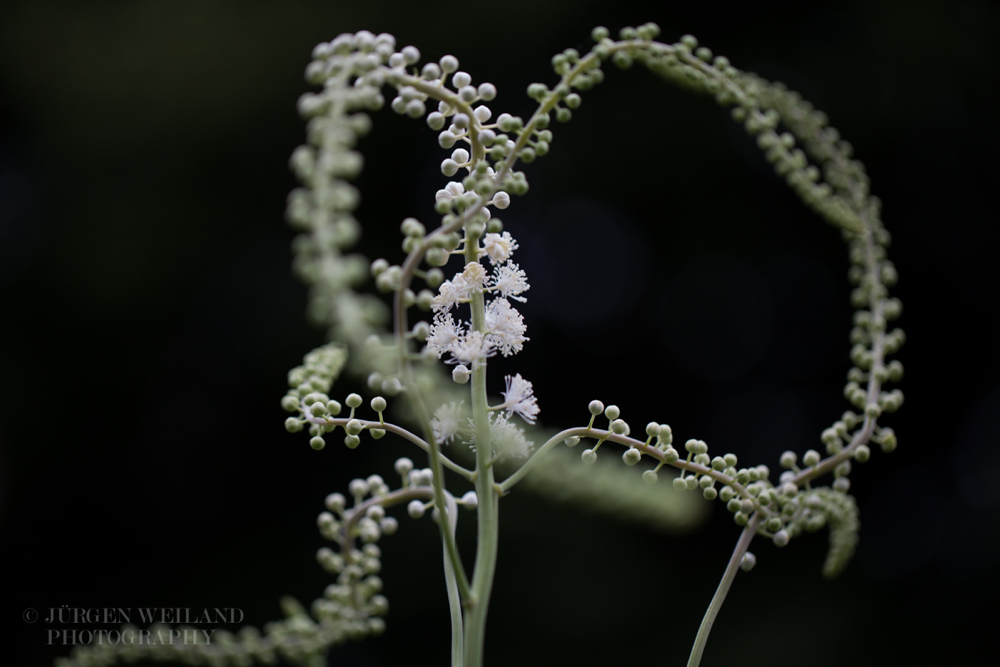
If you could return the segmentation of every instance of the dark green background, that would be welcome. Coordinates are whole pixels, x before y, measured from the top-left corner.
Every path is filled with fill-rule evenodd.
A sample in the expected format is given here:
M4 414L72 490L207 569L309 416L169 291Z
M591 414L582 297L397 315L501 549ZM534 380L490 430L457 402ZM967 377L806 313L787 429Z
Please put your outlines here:
M45 627L21 620L25 607L240 607L255 626L277 617L281 594L311 601L329 581L312 556L321 543L314 522L324 496L359 474L391 474L391 460L411 451L386 441L351 452L335 446L318 453L281 428L285 372L323 337L304 323L305 289L289 275L291 233L282 223L285 195L294 185L285 162L304 134L294 110L311 47L346 30L389 31L434 59L453 52L475 79L498 85L494 112L530 113L526 84L555 81L548 59L565 47L589 48L589 29L658 21L667 41L689 31L740 67L786 83L825 110L869 168L902 279L906 405L884 421L899 433L900 450L857 469L853 477L863 525L857 559L835 583L820 577L826 534L799 539L784 551L757 543L758 568L737 580L707 648L705 665L905 665L976 664L992 641L1000 541L1000 394L998 236L995 211L1000 13L989 2L707 3L513 2L502 3L345 2L7 2L0 11L0 542L3 550L3 664L42 665L66 651L45 645ZM668 421L679 438L704 437L714 452L735 451L745 463L775 463L781 450L819 447L818 434L847 407L839 392L848 364L847 260L838 234L804 209L715 103L665 86L643 71L609 71L606 83L588 94L571 124L557 127L551 155L525 168L533 189L503 214L533 285L525 311L531 341L515 364L497 363L494 379L514 368L535 383L546 426L580 424L591 397L619 404L630 422ZM517 492L502 504L501 554L488 637L489 665L676 665L682 662L739 531L721 507L692 535L662 536L562 509ZM389 630L384 638L333 649L331 665L440 665L447 660L449 626L433 524L402 519L399 535L383 540ZM398 223L410 214L433 226L432 194L444 181L435 166L444 156L426 125L377 113L374 134L363 142L363 252L398 259Z

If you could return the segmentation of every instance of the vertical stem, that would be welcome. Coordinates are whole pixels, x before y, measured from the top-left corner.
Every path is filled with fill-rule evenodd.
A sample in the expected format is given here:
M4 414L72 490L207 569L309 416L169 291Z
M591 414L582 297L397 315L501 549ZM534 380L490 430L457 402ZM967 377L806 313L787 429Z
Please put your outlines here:
M760 514L755 512L742 532L735 549L715 594L706 612L696 637L687 665L691 667L698 667L710 632L733 581L742 559L747 550L761 520Z
M447 592L451 617L452 631L452 667L463 667L464 661L464 632L461 601L455 570L446 545L443 556ZM457 505L452 495L447 493L447 530L454 541L457 524Z
M478 498L477 516L478 520L477 550L471 589L471 598L468 603L465 621L465 667L481 667L483 659L486 619L496 564L498 545L498 500L492 464L492 444L490 432L486 385L486 363L484 359L473 367L472 377L471 398L476 444L476 491ZM471 304L473 329L485 333L485 300L483 292L472 295ZM479 239L466 233L466 263L478 261Z

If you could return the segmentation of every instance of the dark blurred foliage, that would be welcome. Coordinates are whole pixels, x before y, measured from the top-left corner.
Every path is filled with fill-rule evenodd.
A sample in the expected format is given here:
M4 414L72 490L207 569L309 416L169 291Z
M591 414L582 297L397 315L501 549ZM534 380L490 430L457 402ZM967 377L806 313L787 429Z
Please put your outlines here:
M589 48L589 29L658 21L667 41L689 31L740 67L788 84L825 111L870 169L902 280L906 405L884 421L899 433L900 449L858 468L853 476L863 526L857 559L837 582L820 577L826 534L807 536L781 552L761 540L756 571L739 576L709 642L705 664L921 665L976 664L991 642L1000 558L1000 326L1000 248L995 210L1000 12L989 2L660 3L648 8L586 0L494 3L356 2L33 2L5 2L0 15L0 524L3 555L3 664L43 665L66 649L45 645L44 626L21 621L25 607L240 607L257 626L276 617L282 593L310 602L329 581L314 560L323 497L359 474L390 473L393 458L414 452L385 440L350 453L335 445L318 454L282 429L285 372L323 337L304 322L305 290L289 273L291 231L282 223L285 195L294 185L285 163L304 132L294 110L311 47L346 30L389 31L434 59L453 52L476 81L491 80L501 91L493 112L530 113L526 84L555 81L548 59L565 47ZM546 426L579 424L592 397L619 404L632 424L668 421L679 438L703 437L715 453L732 450L746 463L775 463L781 450L819 447L818 433L840 415L850 327L846 253L838 233L803 208L723 110L635 71L611 72L566 126L557 126L551 155L525 168L533 189L503 214L533 284L525 310L531 341L515 363L535 383ZM487 646L491 665L681 665L739 531L721 506L695 534L662 537L515 493L502 504L501 554ZM389 631L385 637L333 650L331 665L437 665L447 661L448 631L439 546L431 522L403 520L399 535L383 540ZM363 252L399 258L397 224L409 214L436 225L431 206L443 154L426 125L381 112L364 150ZM473 520L459 526L468 546ZM514 365L500 361L493 379Z

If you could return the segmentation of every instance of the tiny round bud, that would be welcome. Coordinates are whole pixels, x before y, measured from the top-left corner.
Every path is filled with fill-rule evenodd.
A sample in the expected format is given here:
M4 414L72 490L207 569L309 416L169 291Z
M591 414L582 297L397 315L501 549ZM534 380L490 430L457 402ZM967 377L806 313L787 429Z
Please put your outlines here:
M741 499L734 497L727 502L727 509L731 512L735 513L741 511L742 505ZM729 488L728 486L724 488Z
M376 428L369 429L369 433L373 439L378 440L385 436L386 432L384 429Z
M402 384L398 378L391 378L383 381L381 388L381 391L391 396L396 396L403 390Z
M311 438L309 443L311 447L315 450L322 450L325 446L325 440L320 436L316 436Z
M456 383L463 384L467 383L471 376L471 371L463 365L460 364L455 367L452 372L452 378Z
M401 477L405 477L414 467L412 460L406 457L402 457L397 459L394 465L394 469Z
M284 410L288 412L293 412L299 408L300 400L297 396L287 395L281 399L281 406Z
M387 516L381 520L379 525L382 533L385 535L391 535L398 531L398 522L395 518Z
M615 419L610 425L611 430L615 433L620 435L625 433L627 425L623 420L619 419Z
M620 412L619 408L615 405L609 405L604 411L605 416L610 420L616 420L620 416Z
M411 518L418 519L424 515L425 511L425 507L423 502L419 500L412 500L407 506L407 512Z
M458 59L452 55L444 55L439 61L440 68L444 73L449 74L456 71L459 65Z
M624 453L622 457L623 461L626 465L631 466L637 464L641 459L641 454L640 450L633 448L628 448Z
M656 472L652 470L646 470L642 476L642 480L648 484L655 484L658 480L658 476Z
M345 429L349 435L357 435L365 428L360 421L356 419L352 419L347 422Z
M657 436L659 434L660 426L657 422L649 422L646 427L646 434L651 437Z
M347 435L344 439L344 443L349 449L353 449L357 448L360 444L360 440L359 436L355 435Z
M714 500L718 495L718 491L713 487L707 487L703 489L703 497L707 500Z
M475 491L467 491L462 497L460 502L464 505L465 508L470 510L475 509L478 505L478 499L477 495Z
M752 570L756 564L756 558L754 554L748 551L742 556L740 564L740 569L745 572L748 572Z
M676 449L672 447L668 447L663 453L663 460L667 463L673 463L679 459L679 454Z
M583 463L588 465L592 465L596 462L597 458L597 454L591 449L586 449L581 455L581 459Z
M298 419L294 417L290 417L285 420L285 430L291 433L295 433L301 431L303 427L303 422Z
M724 454L723 460L725 461L727 467L734 467L738 464L738 459L736 455L731 453Z
M754 511L754 502L749 499L745 498L741 501L740 510L742 512L749 515Z
M793 468L796 464L797 460L797 456L794 452L790 451L785 451L781 456L779 460L779 464L784 468L789 469Z
M564 444L569 447L573 447L580 443L580 436L572 436L564 439Z
M673 488L677 491L683 491L687 490L687 481L681 476L677 476L679 477L674 478L672 482Z
M790 538L789 534L786 530L782 529L775 533L772 539L773 543L778 547L783 547L787 545Z
M851 483L849 478L845 477L842 477L835 480L832 485L833 489L837 491L842 493L846 493L850 488Z
M386 409L387 405L386 400L380 396L376 396L371 400L370 405L373 410L377 412L382 412Z
M804 454L803 459L803 464L808 467L812 467L816 465L820 462L821 458L819 452L810 449Z
M748 522L749 516L742 512L737 512L734 516L734 521L737 525L742 526L746 526Z
M493 100L496 96L497 92L496 87L490 83L483 83L478 86L478 96L485 101Z
M868 461L870 457L871 452L870 448L866 445L859 445L854 453L854 457L858 462L863 463Z
M356 393L352 393L348 395L345 402L352 409L360 407L363 401L362 397Z
M341 493L330 493L325 499L325 506L332 512L340 513L344 511L346 499Z
M588 408L591 414L595 416L601 414L604 410L604 405L601 401L597 400L592 400L589 405Z

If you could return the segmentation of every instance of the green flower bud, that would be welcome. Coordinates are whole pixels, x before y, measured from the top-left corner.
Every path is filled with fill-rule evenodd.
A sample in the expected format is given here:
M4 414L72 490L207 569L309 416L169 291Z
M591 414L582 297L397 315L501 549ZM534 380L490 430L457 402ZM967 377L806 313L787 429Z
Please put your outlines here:
M652 470L646 470L642 476L642 480L648 484L655 484L658 480L658 476L656 472Z
M347 435L344 439L344 443L349 449L353 449L357 448L360 444L360 438L356 435Z
M322 450L325 446L325 440L320 436L316 436L311 438L309 443L311 447L315 450Z
M626 432L626 424L623 420L619 419L615 419L610 425L612 431L620 436Z
M619 408L615 405L609 405L604 411L605 416L610 420L616 420L620 416L620 412Z
M676 449L672 447L668 447L663 453L663 458L664 462L668 463L673 463L679 459L679 454Z
M383 397L377 396L371 400L370 405L372 409L376 412L380 413L385 410L387 405L386 401Z
M778 517L772 517L767 520L766 527L768 531L775 532L779 530L783 527L783 521Z
M679 477L674 478L672 482L673 486L676 491L683 491L687 490L687 485L686 480L681 476L677 476Z
M360 421L356 419L352 419L346 424L345 429L349 435L356 435L360 433L364 428L364 427Z
M596 416L600 414L604 411L604 404L600 401L594 400L589 403L588 409L592 415Z
M785 451L781 456L779 460L779 464L784 468L791 469L796 466L797 458L796 452L789 451Z
M641 454L640 450L633 448L628 448L624 453L622 457L623 461L626 465L631 466L637 464L641 459Z
M703 489L703 497L707 500L714 500L718 496L718 492L715 488L711 487L707 487Z
M783 529L774 534L772 540L776 547L783 547L787 545L789 541L790 537L787 531Z
M727 467L734 467L738 464L738 459L736 455L731 453L727 453L723 458Z
M736 496L736 491L732 487L727 485L728 486L723 486L720 492L720 497L722 501L727 503Z
M569 447L573 447L580 443L580 436L572 436L564 439L564 444Z
M360 407L363 401L362 397L355 393L350 393L346 399L347 406L353 409Z
M597 454L591 449L586 449L581 455L581 459L584 464L591 465L595 463L597 459Z
M287 432L291 433L295 433L301 431L303 427L303 422L295 417L290 417L285 420L284 426Z
M864 444L858 446L854 453L854 457L858 462L863 463L868 461L870 457L871 453L870 448L866 445L862 445Z
M343 495L339 493L330 493L325 499L325 505L331 512L342 513L345 508L345 499Z
M727 509L731 512L736 513L741 511L742 507L742 500L738 498L733 498L727 502ZM728 488L727 486L723 488Z
M756 563L756 558L754 554L748 551L742 556L740 564L740 569L745 572L749 572L755 567Z
M385 436L386 432L384 429L376 428L370 428L369 432L372 438L376 440L380 439Z
M331 415L336 416L340 414L342 410L342 406L337 400L331 400L326 403L326 408Z
M820 462L821 458L819 452L809 449L804 455L803 460L803 464L808 467L812 467L816 465Z
M742 527L747 525L749 519L748 515L742 512L737 512L734 516L734 520L736 524Z
M300 401L298 397L290 395L287 395L281 399L281 406L285 411L292 412L296 411L299 407Z

